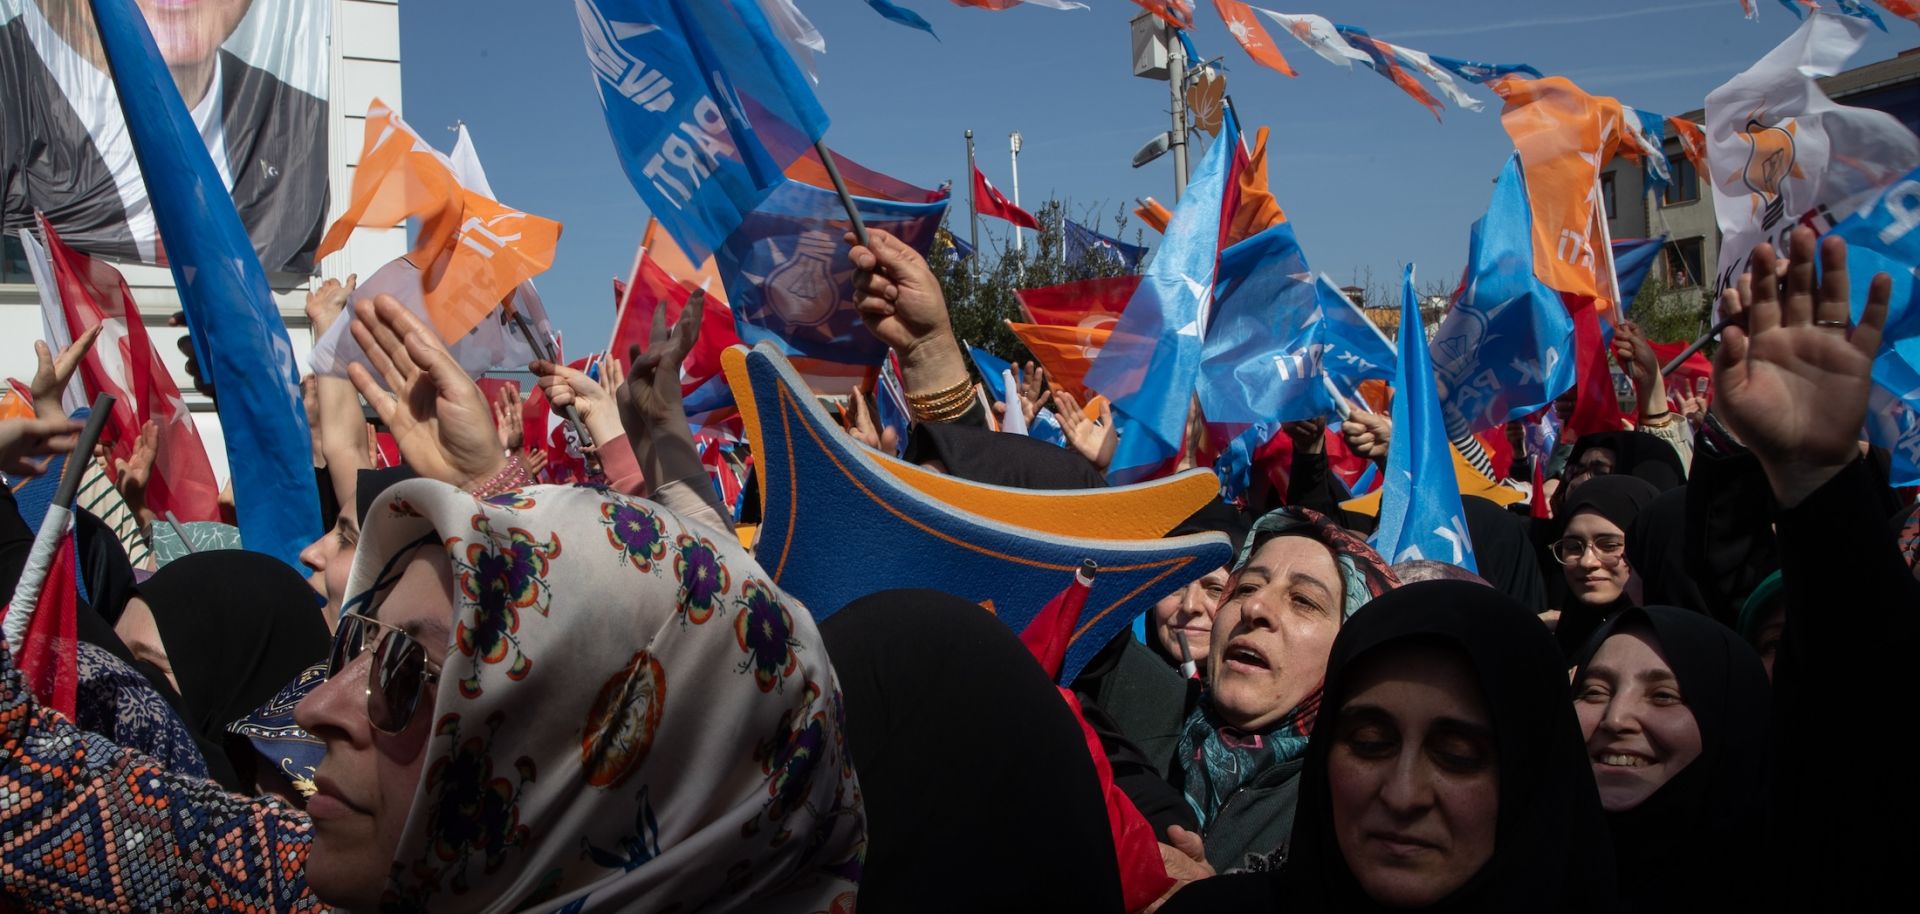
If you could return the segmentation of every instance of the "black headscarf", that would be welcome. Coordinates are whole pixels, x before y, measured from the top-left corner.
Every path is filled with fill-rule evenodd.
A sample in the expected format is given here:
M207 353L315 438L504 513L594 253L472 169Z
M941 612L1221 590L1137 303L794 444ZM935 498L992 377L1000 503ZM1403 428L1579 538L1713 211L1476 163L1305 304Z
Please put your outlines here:
M226 726L252 712L308 667L325 658L332 642L314 590L296 571L273 557L237 549L190 554L166 565L139 587L139 595L148 602L182 696L187 727L215 745L226 742ZM232 755L251 763L244 741Z
M1545 587L1539 564L1530 541L1526 521L1492 501L1478 496L1462 496L1462 505L1472 544L1479 575L1491 585L1523 605L1540 612L1547 608Z
M1568 467L1577 465L1585 452L1597 447L1604 447L1613 451L1615 456L1614 474L1642 478L1661 492L1686 482L1686 467L1673 447L1664 440L1650 433L1639 431L1619 431L1584 435L1577 440L1569 457Z
M1118 871L1100 784L1081 729L1049 678L1011 629L975 604L936 590L894 590L861 597L819 625L844 694L848 748L864 795L869 840L860 889L860 911L1119 911L1122 906Z
M356 521L363 525L379 495L395 484L418 477L417 473L409 466L402 464L397 466L375 469L360 469L356 475ZM333 520L329 517L327 525L331 527Z
M1613 911L1614 886L1612 852L1590 766L1572 706L1565 698L1566 669L1548 633L1531 611L1489 587L1462 581L1427 581L1402 586L1369 603L1345 623L1330 653L1322 715L1307 750L1291 843L1285 865L1277 872L1221 877L1197 882L1177 895L1162 911L1225 911L1350 912L1382 909L1363 893L1338 847L1332 816L1327 764L1357 663L1382 648L1412 642L1459 652L1476 672L1489 709L1498 753L1499 805L1495 849L1491 860L1457 892L1428 910L1491 912Z
M1682 698L1697 721L1702 739L1702 754L1635 809L1607 815L1619 869L1619 885L1631 911L1754 910L1766 899L1754 893L1770 885L1772 756L1771 687L1760 658L1735 632L1706 616L1675 607L1653 606L1624 611L1596 631L1580 656L1572 693L1577 696L1588 665L1606 639L1628 624L1648 627L1677 679Z
M1594 513L1614 524L1625 534L1633 529L1635 518L1660 494L1653 485L1638 477L1616 474L1592 479L1583 484L1567 502L1559 526L1562 532L1575 515L1583 511ZM1569 661L1580 651L1596 628L1609 616L1634 604L1629 595L1624 593L1609 606L1595 607L1568 598L1561 601L1562 614L1556 627L1555 637Z
M1106 480L1096 468L1078 453L1030 437L947 423L919 423L912 433L903 459L918 464L938 460L952 476L980 483L1023 489L1064 490L1106 487Z

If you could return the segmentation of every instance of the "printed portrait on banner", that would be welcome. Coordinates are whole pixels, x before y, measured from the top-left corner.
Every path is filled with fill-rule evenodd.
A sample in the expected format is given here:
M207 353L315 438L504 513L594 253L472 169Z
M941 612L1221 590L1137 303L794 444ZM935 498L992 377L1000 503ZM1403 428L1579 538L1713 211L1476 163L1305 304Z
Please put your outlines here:
M135 0L267 271L309 273L326 214L328 197L327 106L331 3L320 0ZM43 211L63 240L83 253L118 260L164 265L165 252L88 0L0 0L0 144L0 177L6 233L32 227L34 211Z

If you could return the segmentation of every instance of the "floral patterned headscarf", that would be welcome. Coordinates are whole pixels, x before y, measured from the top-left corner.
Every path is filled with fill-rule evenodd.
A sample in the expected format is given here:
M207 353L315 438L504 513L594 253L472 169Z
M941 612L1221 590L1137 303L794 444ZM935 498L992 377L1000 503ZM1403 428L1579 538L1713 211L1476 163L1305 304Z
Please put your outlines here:
M690 524L656 505L593 488L537 486L484 501L439 482L415 479L385 491L369 516L348 588L348 610L374 613L410 548L424 539L447 549L454 577L454 635L439 682L431 740L383 905L385 911L819 911L851 909L864 849L865 815L846 747L840 687L808 611L778 589L733 538Z

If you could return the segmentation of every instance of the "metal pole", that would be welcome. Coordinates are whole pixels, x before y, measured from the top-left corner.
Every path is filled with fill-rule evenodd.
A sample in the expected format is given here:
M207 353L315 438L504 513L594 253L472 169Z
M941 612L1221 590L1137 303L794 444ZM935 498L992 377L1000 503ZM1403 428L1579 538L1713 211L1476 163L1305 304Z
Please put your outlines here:
M1172 107L1170 147L1175 173L1175 202L1178 203L1185 190L1188 176L1187 157L1187 113L1184 98L1185 67L1186 63L1184 46L1179 40L1178 29L1169 29L1169 82Z
M1018 156L1021 149L1021 136L1017 130L1010 133L1010 153L1012 173L1013 204L1017 209L1020 205L1020 198L1018 164ZM1023 237L1019 227L1015 225L1014 236L1016 252L1023 251Z
M834 161L832 154L822 139L815 142L815 148L834 187L841 200L850 220L851 227L859 244L867 247L869 243L866 228L857 206Z
M965 133L967 149L968 175L967 179L970 222L970 244L974 252L971 262L972 272L977 280L980 258L978 236L978 209L975 191L977 170L972 132L969 128Z

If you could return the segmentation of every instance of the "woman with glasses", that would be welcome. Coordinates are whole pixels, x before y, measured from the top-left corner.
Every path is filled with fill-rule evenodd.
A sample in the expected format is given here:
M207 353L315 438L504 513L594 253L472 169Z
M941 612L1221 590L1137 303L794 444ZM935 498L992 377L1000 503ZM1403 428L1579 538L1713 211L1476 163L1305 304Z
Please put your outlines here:
M1566 523L1562 536L1548 545L1551 557L1561 566L1565 590L1554 632L1564 654L1571 658L1609 615L1638 604L1641 598L1638 578L1626 558L1627 532L1639 512L1659 494L1653 485L1635 476L1613 475L1596 477L1582 484L1566 505Z
M327 746L307 810L228 793L77 728L38 701L6 648L0 650L0 906L14 910L447 911L851 910L866 833L864 807L846 747L839 682L808 611L783 594L736 541L651 503L592 488L533 487L493 439L486 400L426 326L388 296L356 315L354 332L384 377L384 389L356 365L355 382L399 439L408 463L427 476L389 488L368 513L324 682L297 706L296 721Z

